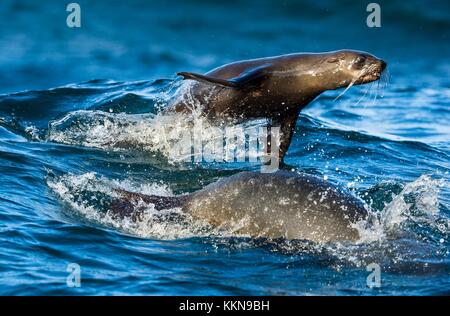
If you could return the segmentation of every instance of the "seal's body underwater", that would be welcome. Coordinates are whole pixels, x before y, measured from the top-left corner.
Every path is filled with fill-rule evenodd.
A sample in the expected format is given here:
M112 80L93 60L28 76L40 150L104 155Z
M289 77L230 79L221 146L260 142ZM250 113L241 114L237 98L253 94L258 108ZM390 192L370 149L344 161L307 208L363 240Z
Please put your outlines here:
M168 107L167 111L186 112L193 111L192 97L202 106L200 112L211 121L216 123L229 122L237 123L252 119L265 118L270 120L272 126L279 126L281 130L280 151L280 159L282 160L288 149L299 112L320 94L325 91L371 82L379 79L386 66L385 62L367 53L348 50L318 53L293 54L235 62L212 70L203 75L186 72L177 73L187 79L195 80L195 84L191 88L189 92L175 98Z
M116 200L110 207L113 215L121 217L131 217L135 220L139 220L141 210L138 202L152 203L157 210L179 207L194 218L204 221L216 227L232 229L238 234L254 237L298 239L319 242L325 242L349 240L354 241L359 238L358 232L351 224L367 217L367 212L361 200L343 192L324 180L313 176L285 171L279 171L272 173L242 172L215 182L192 194L173 197L150 196L124 191L118 191L122 198Z

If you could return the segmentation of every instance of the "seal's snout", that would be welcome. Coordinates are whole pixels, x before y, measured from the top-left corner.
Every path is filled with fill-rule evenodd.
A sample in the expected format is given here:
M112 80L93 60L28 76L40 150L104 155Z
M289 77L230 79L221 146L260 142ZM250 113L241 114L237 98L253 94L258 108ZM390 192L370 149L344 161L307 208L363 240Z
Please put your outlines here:
M371 80L369 79L376 80L380 79L383 72L387 67L387 63L383 60L379 59L377 59L376 63L376 67L375 67L373 72L372 75L373 78L368 78L370 82Z
M373 72L380 74L387 68L387 64L384 60L377 58L373 56L369 56L371 57L368 57L366 63L365 68L370 69L372 69Z
M362 65L357 63L355 66L356 69L361 69L361 71L355 75L359 76L358 81L357 79L356 84L362 84L371 82L380 79L383 72L387 67L387 63L383 60L370 55L365 56L365 61ZM362 57L358 58L359 59Z

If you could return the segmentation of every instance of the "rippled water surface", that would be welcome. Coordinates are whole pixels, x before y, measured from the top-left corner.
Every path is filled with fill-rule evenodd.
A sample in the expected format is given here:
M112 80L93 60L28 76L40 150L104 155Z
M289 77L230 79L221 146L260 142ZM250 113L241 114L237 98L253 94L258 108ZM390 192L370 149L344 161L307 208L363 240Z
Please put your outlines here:
M65 28L65 4L60 1L3 1L0 5L0 92L0 294L200 294L285 295L324 294L405 295L449 294L450 284L449 233L450 218L450 108L450 25L448 5L443 1L429 5L398 1L381 2L383 22L381 29L369 29L365 24L365 4L293 1L235 1L185 1L175 2L113 1L79 2L83 11L81 29ZM324 51L343 48L366 50L386 60L390 69L380 82L353 88L336 100L341 91L326 92L300 114L286 161L288 168L323 177L361 197L375 214L377 221L361 229L362 238L359 242L318 245L300 241L254 239L208 230L175 210L178 220L168 220L159 212L150 210L142 223L114 220L103 212L102 201L114 195L115 187L150 194L169 195L195 191L220 178L256 167L239 164L221 164L180 165L167 158L172 148L162 132L169 125L174 133L185 128L186 119L162 115L159 111L183 83L174 74L178 71L204 71L234 60L302 51ZM71 288L66 285L67 267L72 262L81 266L81 288ZM367 264L378 263L381 269L381 288L367 288Z

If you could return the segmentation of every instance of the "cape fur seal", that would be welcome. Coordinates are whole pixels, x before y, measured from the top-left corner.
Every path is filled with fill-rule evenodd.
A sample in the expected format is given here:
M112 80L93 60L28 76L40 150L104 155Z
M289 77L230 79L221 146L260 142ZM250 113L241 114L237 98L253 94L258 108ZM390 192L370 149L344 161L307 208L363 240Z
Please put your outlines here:
M301 53L234 62L212 70L203 75L189 72L181 72L177 74L184 78L196 81L189 93L189 97L177 96L169 105L167 111L188 112L192 110L192 105L188 100L194 97L202 106L201 113L213 122L222 122L226 121L236 123L258 118L266 118L270 120L272 126L279 126L281 130L279 157L281 162L288 149L299 112L320 94L325 91L362 84L378 80L386 66L385 62L367 53L349 50L341 50L332 52L320 53Z
M343 192L328 182L313 176L280 170L274 173L241 172L213 183L200 190L190 194L172 197L152 196L119 190L117 191L121 197L115 200L110 206L110 210L114 216L121 218L130 217L135 221L139 221L143 211L142 203L152 203L157 210L179 207L194 218L202 220L216 227L230 228L238 234L246 235L252 237L297 239L318 242L326 242L350 240L355 242L359 237L358 231L351 224L367 217L367 212L361 200L347 193Z

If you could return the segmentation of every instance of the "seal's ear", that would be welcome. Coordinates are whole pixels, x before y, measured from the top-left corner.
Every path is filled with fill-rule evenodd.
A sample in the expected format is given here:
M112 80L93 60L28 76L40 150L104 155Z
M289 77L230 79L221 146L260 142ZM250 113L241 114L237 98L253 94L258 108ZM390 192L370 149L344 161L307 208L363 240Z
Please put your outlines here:
M226 87L241 89L253 87L258 85L265 79L268 74L268 69L269 65L264 65L259 67L253 68L241 74L240 76L229 79L225 79L215 78L210 76L187 72L181 72L176 74L181 76L185 79L190 79L199 81L207 83L220 85Z

